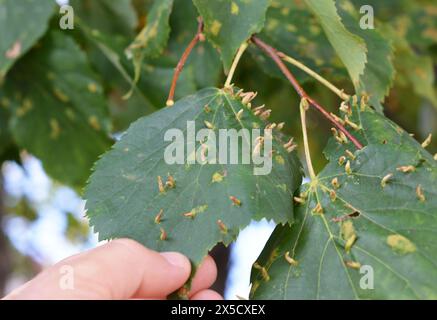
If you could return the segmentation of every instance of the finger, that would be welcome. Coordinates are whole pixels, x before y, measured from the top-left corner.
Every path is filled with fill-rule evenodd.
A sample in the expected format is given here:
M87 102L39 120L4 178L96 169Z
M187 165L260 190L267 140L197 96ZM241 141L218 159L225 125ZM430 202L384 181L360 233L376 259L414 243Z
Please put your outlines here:
M217 277L217 268L215 262L211 256L207 256L202 262L197 271L193 279L189 295L190 297L194 295L198 292L204 289L207 289L213 285Z
M183 285L189 277L191 268L189 260L184 256L178 253L165 253L161 254L146 248L133 240L122 239L112 241L102 246L81 254L66 259L49 268L27 284L15 291L6 298L29 299L118 299L159 297L163 298Z
M223 298L221 295L214 291L209 289L205 290L200 291L191 297L191 300L223 300Z

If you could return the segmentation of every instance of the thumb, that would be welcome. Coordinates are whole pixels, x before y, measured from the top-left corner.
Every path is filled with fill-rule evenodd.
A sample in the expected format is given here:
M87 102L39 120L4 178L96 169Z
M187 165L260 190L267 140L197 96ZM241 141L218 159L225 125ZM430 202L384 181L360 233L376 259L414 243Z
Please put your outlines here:
M66 259L47 269L38 276L5 298L10 299L118 299L141 298L163 298L183 286L189 277L191 270L191 266L188 258L177 252L159 253L151 250L132 240L122 239L112 241L104 245L84 253ZM64 272L70 270L70 275ZM71 284L66 286L61 284L66 283ZM71 278L68 283L67 275Z

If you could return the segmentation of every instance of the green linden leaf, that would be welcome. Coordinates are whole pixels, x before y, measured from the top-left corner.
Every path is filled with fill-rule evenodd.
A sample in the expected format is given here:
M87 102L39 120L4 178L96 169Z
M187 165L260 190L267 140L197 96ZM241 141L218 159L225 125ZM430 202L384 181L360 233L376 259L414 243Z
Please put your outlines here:
M410 43L415 47L419 47L426 50L429 47L433 46L437 41L437 6L434 2L434 4L422 5L419 4L417 9L412 12L410 27L407 33L407 37Z
M364 5L370 5L374 10L375 18L385 22L391 19L411 12L412 7L417 5L422 6L424 1L419 1L420 4L416 4L409 0L398 0L394 1L390 0L389 1L371 0L350 0L354 5L355 7L359 8Z
M395 70L393 64L394 54L394 50L390 41L382 36L379 32L374 29L362 29L359 22L360 18L357 11L349 2L344 0L340 2L340 8L339 13L346 28L351 32L363 38L366 43L368 52L367 57L367 62L363 73L359 79L359 83L355 83L355 89L358 94L365 94L369 95L370 103L377 111L382 113L383 109L381 103L388 94L393 84L395 74Z
M116 34L128 36L133 36L135 27L136 27L138 22L137 15L132 4L132 0L119 0L115 1L111 0L72 0L68 3L73 7L75 16L79 17L81 21L87 23L90 28L113 35Z
M215 1L205 0L193 0L200 14L203 18L205 26L205 32L208 38L220 51L225 71L229 70L234 56L241 44L245 41L249 39L251 35L260 31L264 25L265 15L269 4L269 0L219 0Z
M329 75L329 79L348 79L348 74L325 35L318 21L303 3L295 0L274 0L267 12L265 27L259 35L260 37L280 51L300 61L312 69L324 75ZM251 46L250 51L256 60L269 75L283 78L282 74L271 60L267 58L263 52L255 47ZM302 83L313 79L305 73L296 68L291 66L295 74Z
M142 62L145 57L153 58L159 56L164 50L168 40L170 32L169 19L173 5L173 0L161 0L156 2L155 0L149 12L147 18L147 23L145 26L137 36L133 42L126 50L128 57L132 57L135 70L135 81L138 81L141 73L141 68Z
M64 183L77 187L82 186L89 175L90 169L98 156L109 148L111 141L108 136L110 121L107 112L103 91L98 79L88 64L86 56L72 39L61 32L51 32L43 40L40 46L34 49L10 71L6 79L5 88L6 99L10 102L11 113L10 126L14 139L20 147L26 149L42 160L45 170L54 178Z
M111 116L115 131L125 130L130 123L145 115L162 107L167 98L174 72L174 68L180 56L174 57L163 56L157 59L148 59L143 62L140 69L141 76L137 84L130 75L133 71L132 64L123 53L126 46L126 38L116 37L90 29L85 23L81 23L79 27L84 39L91 64L106 79L106 85L111 89L111 97L119 97L110 101ZM197 91L194 68L191 64L187 63L177 82L176 99L180 98L193 93ZM122 99L122 96L132 88L132 94L129 99Z
M402 26L397 26L385 25L383 31L393 40L393 44L396 52L394 63L397 74L396 81L398 85L405 88L412 87L415 93L419 96L426 99L433 104L434 107L437 108L437 95L435 89L435 76L433 70L433 60L431 56L417 53L403 35L398 33L398 29Z
M20 1L10 0L0 0L0 28L1 32L0 43L0 82L15 61L31 48L38 39L44 34L47 29L48 21L54 12L55 2L51 0L24 0Z
M429 56L418 55L413 50L409 52L404 52L404 56L403 65L402 71L406 71L408 73L403 75L408 76L408 80L413 87L413 89L417 95L425 98L432 103L435 108L437 108L437 95L435 87L435 73L433 72L434 66L433 59Z
M360 77L364 70L367 59L366 53L367 51L365 41L360 37L352 33L345 28L337 11L335 1L331 0L322 1L318 0L305 0L305 2L308 6L318 18L327 37L340 58L346 67L355 86L359 83Z
M326 155L330 161L314 181L303 186L300 191L300 203L296 203L296 222L290 226L277 226L259 259L252 274L252 296L257 299L437 299L437 260L435 244L437 240L437 165L432 156L404 131L394 123L367 107L360 111L355 105L352 118L362 129L353 133L367 146L352 154L345 150L354 150L350 143L340 144L333 139L327 146Z
M319 73L335 80L347 80L349 77L343 65L336 55L318 22L304 3L298 1L274 0L268 11L265 26L260 36L280 51L298 60ZM347 30L363 38L368 50L368 62L365 67L364 73L359 76L359 82L355 83L355 89L358 94L371 93L370 100L372 106L380 112L383 110L380 103L388 93L394 78L394 68L392 63L393 55L393 49L390 42L380 35L376 30L368 29L364 30L360 28L358 12L349 1L342 0L338 4L338 12ZM276 65L259 50L251 48L251 52L267 73L274 76L283 77ZM313 80L307 74L292 66L297 77L302 81Z
M266 123L262 121L244 104L235 95L216 88L207 88L183 99L170 108L166 108L135 122L109 152L98 161L85 192L87 214L100 239L126 237L134 239L152 249L160 251L179 251L186 255L197 265L212 247L219 242L228 244L235 239L241 229L248 225L252 219L259 220L265 218L281 223L293 221L292 195L301 182L301 167L295 152L289 153L284 149L282 137L279 131L273 129L272 154L272 171L266 175L254 175L255 164L241 164L243 150L240 141L238 150L239 164L213 164L187 163L186 158L194 155L194 150L201 156L203 146L198 142L184 142L191 134L187 127L189 121L194 121L196 130L210 128L216 133L221 129L260 128L263 135ZM168 165L164 156L166 152L174 153L175 144L185 155L183 162ZM165 135L178 129L184 141L178 141ZM230 145L223 147L229 153Z
M177 0L174 4L174 9L170 21L172 31L168 46L168 52L177 62L197 31L198 25L197 19L198 15L197 9L191 1ZM197 88L213 87L218 85L222 71L222 64L217 50L207 41L200 41L192 51L184 67L184 71L191 66L194 76ZM176 93L179 92L179 85Z

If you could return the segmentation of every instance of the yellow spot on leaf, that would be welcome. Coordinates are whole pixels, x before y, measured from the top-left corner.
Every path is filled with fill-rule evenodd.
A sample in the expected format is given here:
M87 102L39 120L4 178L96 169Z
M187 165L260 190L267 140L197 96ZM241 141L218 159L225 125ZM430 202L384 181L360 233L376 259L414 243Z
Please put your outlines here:
M215 172L212 177L212 182L215 183L217 182L218 183L223 181L224 177L223 175L218 172Z
M209 205L202 205L194 208L190 211L186 213L184 213L184 216L190 218L195 218L197 215L198 214L203 212L207 210L208 206Z
M307 44L308 42L307 38L303 37L304 36L299 36L297 39L298 43L303 44Z
M268 21L266 28L269 31L271 31L277 28L279 24L279 21L275 19L272 19Z
M93 115L88 118L88 121L92 128L98 131L99 130L101 129L100 123L98 121L97 117Z
M319 35L321 32L321 30L319 26L317 25L312 25L311 24L310 29L311 34L315 35Z
M32 109L33 105L31 100L27 98L26 97L23 101L23 107L28 110Z
M287 16L290 12L290 8L288 7L283 7L281 10L281 14L285 16Z
M21 117L28 113L31 109L32 109L33 105L31 100L26 98L26 99L23 100L23 102L22 106L17 109L16 114L19 117Z
M57 139L61 131L60 126L57 120L53 118L51 119L50 120L50 126L51 130L50 137L52 139Z
M279 164L284 165L285 163L285 162L284 158L280 155L276 155L275 157L275 161Z
M69 102L69 97L60 90L58 88L54 88L53 91L54 95L61 101L65 103Z
M431 28L427 28L429 29L424 30L422 34L423 36L432 40L436 42L437 42L437 29Z
M433 15L437 16L437 6L431 5L427 5L429 6L425 6L425 12L429 15Z
M10 104L10 102L8 98L4 97L1 99L1 103L0 104L5 108L9 108Z
M282 7L282 3L280 1L272 0L270 5L272 6L270 7L276 8L280 8Z
M398 234L394 234L387 237L387 243L392 249L393 250L398 253L403 254L411 253L416 251L416 247L415 246L410 240L403 236Z
M204 204L206 205L203 205L193 208L191 212L193 212L195 214L201 213L207 210L208 206L209 205Z
M214 20L211 25L210 30L210 32L213 34L211 35L217 36L219 33L221 29L222 25L218 20Z
M95 83L91 82L92 83L89 83L87 87L88 89L91 93L96 93L97 91L97 85Z
M414 71L419 78L420 76L420 78L425 80L427 78L427 74L426 70L422 69L424 68L418 67L414 69Z
M286 30L289 32L296 32L297 30L296 26L292 24L287 24L286 26Z
M238 15L239 13L239 6L234 2L232 2L231 5L231 13L234 15Z

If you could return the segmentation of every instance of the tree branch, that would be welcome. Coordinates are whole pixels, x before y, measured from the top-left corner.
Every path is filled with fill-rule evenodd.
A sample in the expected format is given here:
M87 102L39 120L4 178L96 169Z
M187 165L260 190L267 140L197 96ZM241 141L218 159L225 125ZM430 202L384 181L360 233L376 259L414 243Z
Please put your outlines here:
M305 98L309 103L311 105L317 109L320 113L332 123L351 140L354 145L359 149L363 148L362 144L340 123L328 112L319 104L314 100L307 94L293 75L286 66L279 56L277 50L265 43L257 37L252 36L252 41L268 55L269 55L279 68L294 88L301 98Z
M168 106L172 106L174 103L174 98L176 87L177 82L180 74L191 52L196 45L200 41L204 41L203 28L204 25L201 16L198 19L198 27L197 32L183 53L175 69L168 97L166 104Z

